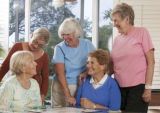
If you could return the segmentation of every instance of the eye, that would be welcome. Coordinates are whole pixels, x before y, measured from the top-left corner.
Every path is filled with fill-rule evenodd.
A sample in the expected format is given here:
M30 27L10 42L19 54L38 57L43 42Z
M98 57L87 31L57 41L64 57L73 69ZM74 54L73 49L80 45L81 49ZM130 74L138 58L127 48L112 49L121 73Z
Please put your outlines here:
M94 61L91 61L91 64L94 64Z

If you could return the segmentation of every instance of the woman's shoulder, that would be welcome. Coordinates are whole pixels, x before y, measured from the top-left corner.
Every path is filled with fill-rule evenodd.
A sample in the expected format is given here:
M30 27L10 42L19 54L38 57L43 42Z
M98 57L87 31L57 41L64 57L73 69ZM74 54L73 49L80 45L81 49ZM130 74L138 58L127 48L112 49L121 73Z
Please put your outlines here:
M66 45L65 42L66 41L62 41L58 43L58 45L57 43L55 47L59 46L62 47Z
M80 42L83 43L90 43L92 42L88 39L83 38L79 38Z
M16 75L13 75L9 76L6 80L6 82L14 81L16 79Z
M13 48L17 48L22 49L22 44L24 44L20 42L16 42L12 47Z
M59 43L55 45L54 49L61 48L62 49L66 49L67 46L66 45L65 41L61 41L63 42L59 42Z
M134 31L137 32L141 32L142 33L147 31L148 30L144 27L134 27Z
M48 57L49 57L48 53L44 51L43 55L41 56Z
M23 43L21 42L17 42L13 45L20 46L22 46Z
M30 77L31 84L35 86L36 85L38 85L38 83L35 79L31 78Z
M16 85L17 80L15 75L11 75L13 76L10 76L4 81L2 85L9 86L9 87L14 85L15 83Z
M89 51L92 50L90 51L95 50L95 48L91 41L88 39L84 39L80 38L80 46L86 48L90 48Z
M111 76L108 76L108 80L110 84L117 84L116 80L114 80L116 79Z

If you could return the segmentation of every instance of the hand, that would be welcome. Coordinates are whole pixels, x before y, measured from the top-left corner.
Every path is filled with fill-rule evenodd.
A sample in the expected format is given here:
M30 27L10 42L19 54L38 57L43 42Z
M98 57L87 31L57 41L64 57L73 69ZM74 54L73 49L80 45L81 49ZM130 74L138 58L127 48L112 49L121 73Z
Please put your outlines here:
M45 100L45 97L42 93L41 96L42 104L43 104Z
M75 106L76 102L76 99L74 97L70 96L71 97L67 97L65 98L66 102L67 102L72 105Z
M149 102L151 101L151 89L145 89L143 95L142 96L144 101L148 103Z
M78 85L81 85L83 81L84 81L87 76L87 72L84 72L80 74L78 80Z
M86 98L81 98L81 102L80 103L83 108L88 108L93 109L95 105L93 102Z

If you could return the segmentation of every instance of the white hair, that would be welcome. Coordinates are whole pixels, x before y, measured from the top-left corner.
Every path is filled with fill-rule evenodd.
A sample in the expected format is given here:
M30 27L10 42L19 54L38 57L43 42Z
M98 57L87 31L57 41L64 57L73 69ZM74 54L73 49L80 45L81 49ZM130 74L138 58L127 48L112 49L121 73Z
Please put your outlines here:
M64 38L62 36L62 34L69 34L74 33L74 35L76 38L80 37L82 33L82 29L80 24L79 23L76 19L70 17L70 18L65 19L59 27L58 34L60 38Z

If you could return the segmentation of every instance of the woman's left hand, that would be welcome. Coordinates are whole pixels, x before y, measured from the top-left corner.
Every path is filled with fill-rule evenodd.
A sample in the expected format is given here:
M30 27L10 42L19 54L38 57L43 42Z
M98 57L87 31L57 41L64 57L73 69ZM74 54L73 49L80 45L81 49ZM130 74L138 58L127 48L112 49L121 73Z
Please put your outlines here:
M149 102L151 101L151 89L145 89L143 94L142 97L144 101L148 103Z
M86 71L82 73L81 73L78 78L78 85L81 85L83 81L84 81L87 76L87 71Z
M82 107L87 108L93 109L95 104L93 102L86 98L81 98L81 102L80 102Z

